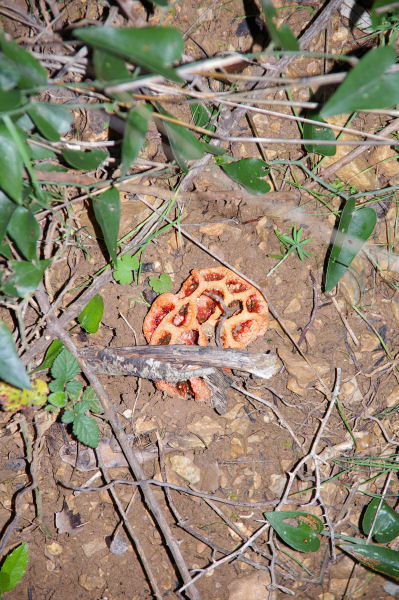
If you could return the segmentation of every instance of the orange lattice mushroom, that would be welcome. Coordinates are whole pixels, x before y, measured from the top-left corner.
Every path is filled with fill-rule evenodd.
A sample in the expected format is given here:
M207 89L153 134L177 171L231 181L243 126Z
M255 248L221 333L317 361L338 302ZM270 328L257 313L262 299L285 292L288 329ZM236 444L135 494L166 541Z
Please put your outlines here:
M184 344L205 346L209 342L202 327L206 323L215 326L220 324L220 342L223 347L242 349L266 332L268 324L268 307L264 296L253 286L229 269L222 267L212 267L201 269L194 269L177 294L165 293L156 298L144 320L143 331L147 341L152 345ZM196 400L207 401L212 393L201 378L193 378L188 381L174 385L164 382L158 382L157 387L162 390L186 398L190 388Z

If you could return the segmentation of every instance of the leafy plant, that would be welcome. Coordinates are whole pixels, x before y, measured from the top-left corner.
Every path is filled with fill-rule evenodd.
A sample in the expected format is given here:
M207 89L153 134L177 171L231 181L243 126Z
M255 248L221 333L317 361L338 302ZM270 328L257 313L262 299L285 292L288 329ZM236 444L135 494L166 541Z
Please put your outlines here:
M251 158L247 158L232 162L225 162L224 159L217 159L217 162L229 177L244 187L251 193L257 195L265 194L271 190L270 185L261 178L267 176L270 170L268 164L261 159Z
M328 292L332 290L342 277L353 260L360 250L363 245L372 234L376 225L377 217L375 212L371 207L366 207L355 210L355 200L351 197L346 203L342 211L337 231L336 232L328 261L325 285L325 291Z
M319 140L326 140L334 142L335 138L333 130L323 126L324 121L318 113L311 113L306 117L320 123L320 125L313 124L305 122L303 125L303 137L306 139L311 139L316 140L315 143L309 144L305 144L305 149L311 153L313 152L325 156L333 156L336 152L336 145L332 144L331 145L319 144L316 142Z
M166 273L162 273L158 278L153 276L149 277L149 284L155 293L160 294L167 292L171 289L171 277Z
M281 234L275 230L275 234L281 243L281 255L270 255L271 257L280 259L278 263L268 272L267 277L269 277L288 257L292 253L296 252L299 259L302 261L306 258L310 257L310 254L304 250L303 246L312 241L312 238L308 238L301 240L303 229L297 229L295 224L292 229L292 233L291 237L287 234ZM287 251L283 254L284 250Z
M3 598L3 594L15 588L24 575L29 560L28 547L25 543L17 547L7 556L0 569L0 600Z
M18 356L11 333L5 323L0 323L0 378L14 387L31 389L31 384L23 366Z
M323 523L314 515L298 511L274 511L265 513L265 517L284 542L294 549L302 552L317 551L320 546L320 535L329 535L329 531L324 531ZM366 544L363 540L335 533L334 537L337 544L343 550L371 569L399 581L399 551L386 547L373 544ZM397 531L393 524L394 519L390 512L382 511L379 523L379 532L387 535L388 531L391 539L393 531ZM374 504L366 518L366 527L370 526L372 513L376 514ZM395 527L397 525L399 518L396 514Z
M73 432L79 441L86 445L94 448L97 447L99 439L99 430L95 419L86 413L89 411L98 414L103 412L102 408L91 386L87 386L82 394L82 384L76 378L80 371L78 362L68 350L64 348L54 359L51 368L51 375L53 379L49 384L49 388L51 392L47 399L50 404L47 409L57 413L61 408L63 411L61 419L64 423L73 425Z

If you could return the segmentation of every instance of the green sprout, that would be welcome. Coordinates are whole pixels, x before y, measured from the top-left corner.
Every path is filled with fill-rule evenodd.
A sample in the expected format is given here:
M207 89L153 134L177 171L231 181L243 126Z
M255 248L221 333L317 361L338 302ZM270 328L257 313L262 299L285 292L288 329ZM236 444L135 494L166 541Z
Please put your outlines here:
M281 234L275 229L275 233L281 244L280 249L282 254L278 255L269 255L273 258L279 259L279 262L268 272L267 277L269 277L282 263L292 253L296 252L301 261L311 256L308 252L304 250L303 246L313 240L311 238L301 239L303 228L298 229L294 224L291 233L292 237L287 234Z

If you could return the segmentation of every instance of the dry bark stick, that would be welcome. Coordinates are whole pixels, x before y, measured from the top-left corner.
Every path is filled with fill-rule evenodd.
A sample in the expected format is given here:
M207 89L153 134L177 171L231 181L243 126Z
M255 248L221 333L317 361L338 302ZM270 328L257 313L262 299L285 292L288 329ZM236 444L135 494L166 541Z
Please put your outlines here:
M120 375L130 375L142 377L155 381L162 379L173 383L195 377L209 375L215 372L215 368L230 368L251 373L256 376L266 379L271 378L279 370L278 357L274 354L250 353L243 351L227 348L175 345L166 346L148 345L130 347L110 348L86 347L79 350L80 354L97 374ZM201 368L194 368L196 364Z

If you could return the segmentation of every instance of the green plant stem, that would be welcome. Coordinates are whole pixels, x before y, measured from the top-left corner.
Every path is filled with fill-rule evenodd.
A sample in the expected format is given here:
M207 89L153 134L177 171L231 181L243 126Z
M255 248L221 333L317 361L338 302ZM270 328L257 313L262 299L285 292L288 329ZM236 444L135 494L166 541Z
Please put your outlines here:
M327 183L324 179L316 175L309 169L300 161L292 160L273 160L268 162L271 165L291 165L296 166L300 168L311 178L325 188L335 196L339 196L345 200L348 200L349 196L338 190L331 185Z

